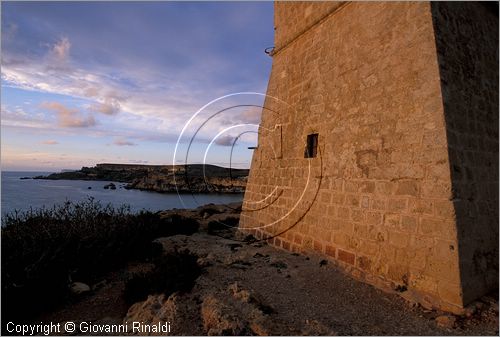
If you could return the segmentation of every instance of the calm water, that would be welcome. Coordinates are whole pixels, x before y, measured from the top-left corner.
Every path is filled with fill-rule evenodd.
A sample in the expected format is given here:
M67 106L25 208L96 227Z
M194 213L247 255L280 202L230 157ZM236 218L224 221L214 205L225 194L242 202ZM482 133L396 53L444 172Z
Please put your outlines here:
M115 182L117 190L107 190L102 187L110 181L47 180L35 180L31 179L21 180L20 177L30 177L49 174L47 172L1 172L1 215L14 210L26 210L31 207L38 208L43 206L50 207L56 204L63 203L68 200L76 202L84 200L91 196L105 204L111 203L115 206L126 204L130 205L132 211L138 211L144 209L153 211L177 208L193 208L210 203L219 204L237 202L243 200L243 194L196 194L194 198L191 194L181 195L182 203L177 193L160 193L135 190L127 190L121 187L126 184Z

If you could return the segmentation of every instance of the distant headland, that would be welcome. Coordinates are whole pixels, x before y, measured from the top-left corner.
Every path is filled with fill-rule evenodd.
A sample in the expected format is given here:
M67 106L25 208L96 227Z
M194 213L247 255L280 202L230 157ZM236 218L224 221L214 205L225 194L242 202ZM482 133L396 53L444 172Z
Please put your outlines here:
M83 167L79 170L73 171L63 171L59 173L55 173L45 176L37 176L32 179L63 180L78 180L111 181L126 183L125 189L136 189L160 192L205 193L243 193L245 189L249 169L233 169L211 165L196 164L182 165L147 165L125 164L102 163L92 167Z

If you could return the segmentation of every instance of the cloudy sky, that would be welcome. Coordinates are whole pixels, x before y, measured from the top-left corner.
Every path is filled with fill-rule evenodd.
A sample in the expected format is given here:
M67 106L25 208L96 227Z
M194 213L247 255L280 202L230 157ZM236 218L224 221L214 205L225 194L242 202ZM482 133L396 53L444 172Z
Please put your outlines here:
M179 135L184 131L175 162L202 162L205 156L208 163L228 165L231 146L235 144L232 163L240 167L248 167L252 155L248 147L256 144L255 125L260 121L260 108L267 85L272 59L264 53L264 49L273 45L273 2L242 2L180 3L176 2L130 3L93 2L89 3L44 3L2 2L1 162L3 170L31 170L54 171L93 165L100 162L170 164ZM181 153L192 140L189 154Z

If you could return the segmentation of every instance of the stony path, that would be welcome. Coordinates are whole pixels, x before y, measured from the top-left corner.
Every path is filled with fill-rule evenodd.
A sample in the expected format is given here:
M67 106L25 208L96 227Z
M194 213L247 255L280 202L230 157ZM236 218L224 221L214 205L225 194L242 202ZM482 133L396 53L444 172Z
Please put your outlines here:
M485 304L482 311L467 319L453 316L447 317L448 327L441 327L437 325L435 318L444 314L410 305L396 294L388 294L369 285L353 280L328 264L324 265L319 258L296 255L261 244L237 244L233 241L203 234L196 234L190 237L182 236L159 239L167 251L187 249L200 257L200 263L205 266L205 272L198 280L193 292L202 306L207 297L216 298L222 307L230 307L233 312L239 312L238 319L242 322L241 326L250 329L251 333L292 334L383 335L498 335L498 301L492 305ZM245 292L246 296L257 298L254 303L271 309L259 316L252 310L243 309L234 304L234 298L239 297L238 292ZM230 320L221 313L218 321ZM199 321L206 326L206 317L202 316ZM233 333L242 333L246 330L236 329ZM222 333L215 327L214 333Z

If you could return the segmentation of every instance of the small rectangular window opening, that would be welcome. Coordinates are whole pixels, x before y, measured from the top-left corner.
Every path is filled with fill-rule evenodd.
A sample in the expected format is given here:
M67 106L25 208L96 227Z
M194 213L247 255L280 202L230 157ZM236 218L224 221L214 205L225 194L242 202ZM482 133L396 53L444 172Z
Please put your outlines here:
M305 151L304 156L304 158L315 158L317 154L318 138L318 134L316 133L314 134L309 134L307 137L307 142Z

